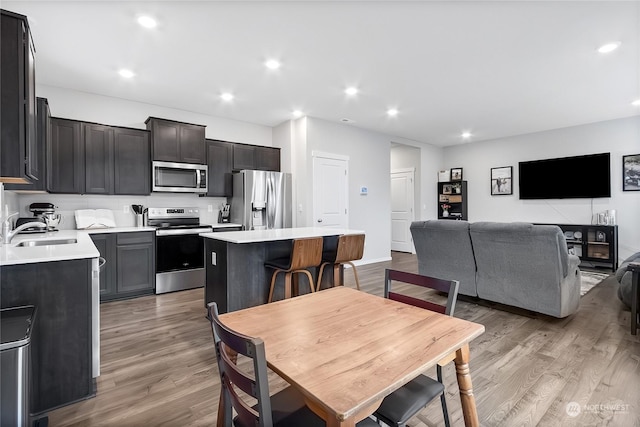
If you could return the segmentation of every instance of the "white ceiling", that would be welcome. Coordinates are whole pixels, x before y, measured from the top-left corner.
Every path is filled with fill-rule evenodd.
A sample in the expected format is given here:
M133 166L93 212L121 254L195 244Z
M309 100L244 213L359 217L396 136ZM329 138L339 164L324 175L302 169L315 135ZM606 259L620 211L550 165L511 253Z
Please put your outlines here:
M331 121L352 119L358 127L441 146L462 143L461 131L470 131L477 141L631 116L640 114L640 107L631 106L632 100L640 98L640 1L453 2L374 2L290 1L285 2L151 1L3 1L1 8L28 15L36 47L38 83L143 102L270 126L289 120L294 109L300 109L307 115ZM160 25L151 31L140 27L135 20L142 13L156 17ZM598 46L615 39L623 45L608 56L596 53ZM267 70L262 63L273 56L284 64L278 71ZM130 68L138 75L126 81L117 74L119 68ZM360 95L349 98L342 91L351 84L360 87ZM222 91L232 91L237 98L230 104L218 99ZM395 118L386 117L388 107L397 107L401 113Z

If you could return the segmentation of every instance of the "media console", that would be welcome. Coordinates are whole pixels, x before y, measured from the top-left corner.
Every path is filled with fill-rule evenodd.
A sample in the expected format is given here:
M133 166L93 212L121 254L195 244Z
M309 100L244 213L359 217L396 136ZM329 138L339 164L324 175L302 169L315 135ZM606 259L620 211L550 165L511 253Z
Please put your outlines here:
M591 225L569 224L552 224L560 226L564 234L569 252L576 255L580 258L582 267L603 267L611 269L614 271L618 269L618 225Z

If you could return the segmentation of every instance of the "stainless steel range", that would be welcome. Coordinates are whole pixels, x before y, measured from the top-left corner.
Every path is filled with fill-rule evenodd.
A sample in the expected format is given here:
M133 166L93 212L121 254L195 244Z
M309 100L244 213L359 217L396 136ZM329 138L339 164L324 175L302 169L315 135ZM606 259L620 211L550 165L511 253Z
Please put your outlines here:
M212 226L200 225L199 209L191 207L174 207L170 208L148 208L148 225L156 228L156 294L195 288L204 286L205 282L204 253L204 240L198 233L212 232Z

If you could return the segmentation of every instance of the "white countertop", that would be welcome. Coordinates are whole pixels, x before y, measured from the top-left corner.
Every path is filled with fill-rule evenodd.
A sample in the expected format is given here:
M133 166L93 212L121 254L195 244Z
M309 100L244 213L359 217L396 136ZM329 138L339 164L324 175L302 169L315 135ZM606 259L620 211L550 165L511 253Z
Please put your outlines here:
M150 227L147 226L143 227L125 227L103 228L93 228L81 230L77 230L80 232L84 232L90 234L118 233L129 232L151 231L155 231L157 229L154 227Z
M233 228L242 227L242 224L230 223L216 223L211 225L212 227L217 229L222 228Z
M300 238L330 236L348 234L364 234L364 231L358 230L323 227L305 227L301 228L291 228L264 230L236 231L208 233L199 234L203 237L238 244L285 240Z
M88 233L83 231L69 230L59 230L61 231L33 234L24 234L14 237L10 244L0 244L0 266L46 262L100 257L100 255ZM32 247L23 247L17 246L21 241L36 240L64 240L66 239L76 239L77 243L38 246Z

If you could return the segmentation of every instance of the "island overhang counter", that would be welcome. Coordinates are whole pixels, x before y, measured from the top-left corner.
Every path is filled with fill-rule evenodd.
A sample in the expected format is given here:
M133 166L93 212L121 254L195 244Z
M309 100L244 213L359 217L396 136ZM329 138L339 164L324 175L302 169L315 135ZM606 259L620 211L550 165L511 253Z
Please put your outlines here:
M204 304L215 301L221 314L267 303L272 270L263 265L269 259L288 256L290 253L292 240L298 238L338 236L348 234L364 234L364 231L348 229L313 227L294 228L203 233L200 235L205 238L205 253L206 279ZM283 279L279 277L276 287L275 299L281 298L282 286L278 284Z

